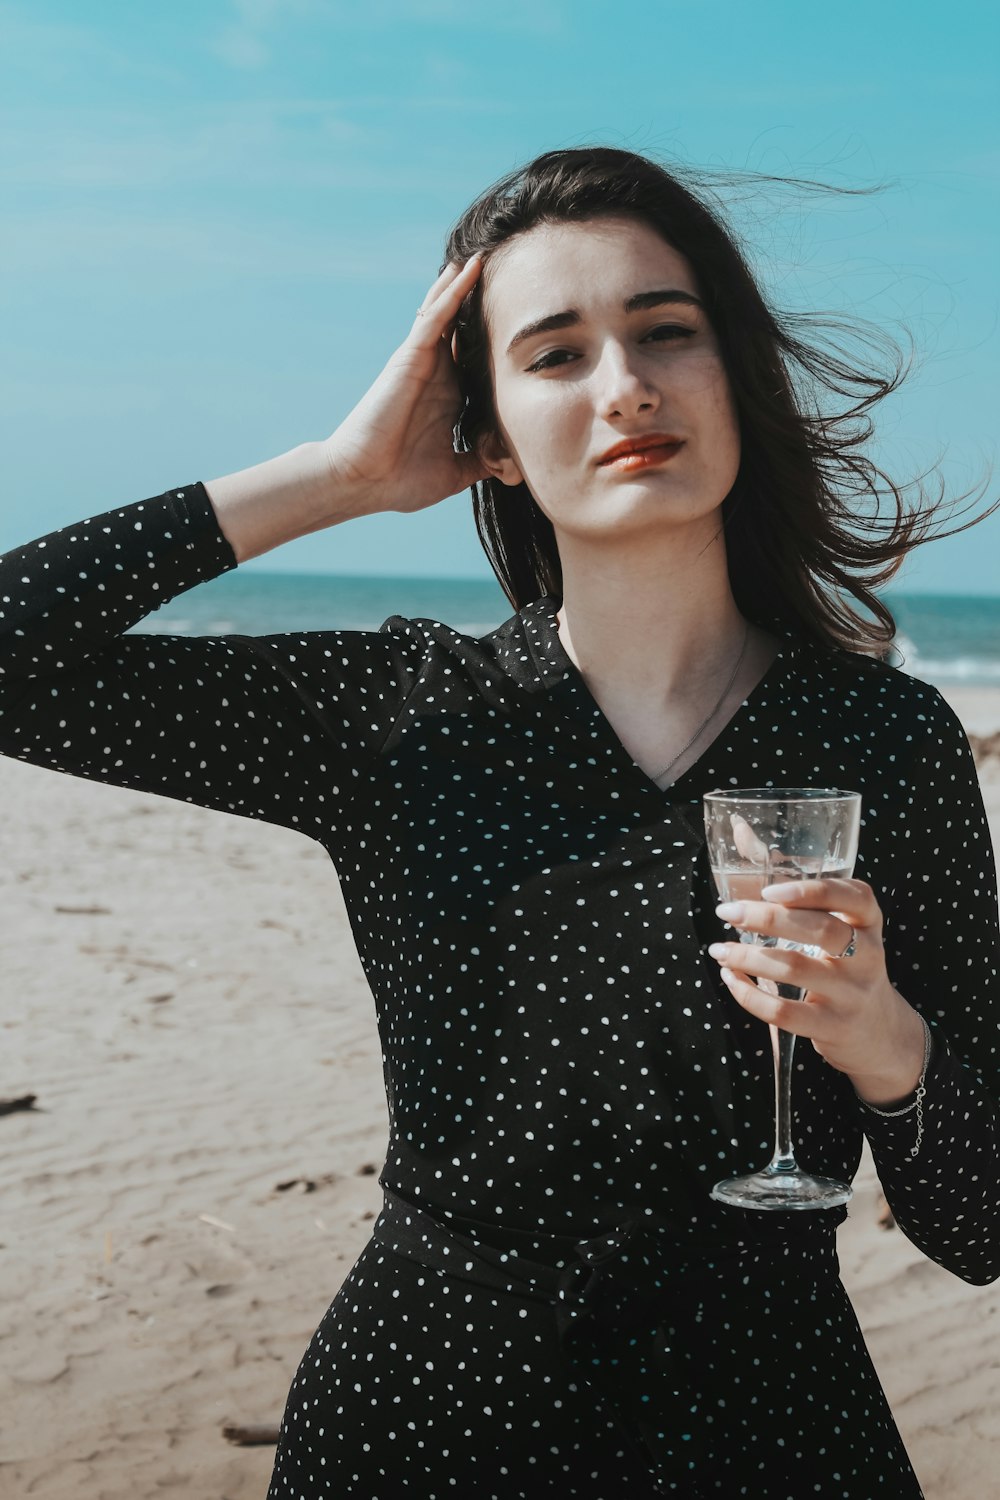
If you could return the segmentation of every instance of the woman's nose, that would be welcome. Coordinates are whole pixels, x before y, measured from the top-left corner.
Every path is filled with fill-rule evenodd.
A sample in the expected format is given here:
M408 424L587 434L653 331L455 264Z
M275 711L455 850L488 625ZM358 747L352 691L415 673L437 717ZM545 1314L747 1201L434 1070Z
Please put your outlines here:
M659 392L643 368L642 355L638 352L610 342L604 348L596 373L603 416L629 416L642 411L655 410L659 403Z

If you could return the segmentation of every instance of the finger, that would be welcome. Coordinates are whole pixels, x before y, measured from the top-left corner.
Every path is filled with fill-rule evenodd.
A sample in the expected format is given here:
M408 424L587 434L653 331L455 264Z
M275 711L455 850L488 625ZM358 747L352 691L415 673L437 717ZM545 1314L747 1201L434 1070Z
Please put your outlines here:
M824 989L832 974L829 962L792 949L725 943L713 943L708 949L709 955L723 967L740 971L764 980L794 986L802 990Z
M786 1000L768 993L751 982L745 973L724 967L720 972L723 981L735 1000L747 1011L759 1019L799 1036L812 1037L817 1030L817 1014L814 1006L806 1001Z
M443 268L435 280L428 289L421 305L428 303L435 298L453 282L458 275L468 268L472 261L481 257L477 255L464 262L460 261L449 261Z
M767 902L782 906L802 909L835 912L856 928L870 927L881 928L882 914L873 890L868 883L860 880L828 877L815 879L784 881L764 888L761 894Z
M853 926L833 913L789 908L774 902L721 902L716 908L716 915L735 929L819 948L831 956L841 953L852 938Z
M767 845L757 836L748 820L738 813L730 814L730 820L734 844L738 854L744 859L762 868L766 868L769 854Z
M448 266L431 288L421 304L414 325L415 329L422 332L432 325L438 338L445 332L446 325L456 318L462 303L474 284L482 268L482 257L477 253L462 266L455 261Z

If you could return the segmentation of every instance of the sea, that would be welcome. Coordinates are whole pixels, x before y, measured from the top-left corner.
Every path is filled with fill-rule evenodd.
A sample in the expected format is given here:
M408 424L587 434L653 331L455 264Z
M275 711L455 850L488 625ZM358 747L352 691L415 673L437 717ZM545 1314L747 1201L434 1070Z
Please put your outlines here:
M267 635L322 630L377 630L390 615L429 618L444 622L460 633L477 636L489 633L514 612L495 580L322 575L271 572L244 568L227 573L180 595L133 628L138 632L183 635ZM885 598L898 623L895 665L934 685L1000 685L1000 598L887 592Z

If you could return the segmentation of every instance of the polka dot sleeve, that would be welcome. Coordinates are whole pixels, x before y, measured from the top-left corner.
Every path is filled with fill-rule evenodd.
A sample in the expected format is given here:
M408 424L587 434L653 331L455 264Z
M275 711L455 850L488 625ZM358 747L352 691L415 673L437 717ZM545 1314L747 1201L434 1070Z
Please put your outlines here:
M903 995L927 1019L934 1041L922 1109L923 1131L917 1152L917 1109L890 1119L862 1107L863 1123L888 1200L903 1232L928 1256L971 1283L984 1284L1000 1277L1000 1084L1000 947L994 855L972 754L959 720L936 693L936 703L926 719L927 735L919 744L904 778L905 791L899 802L901 856L888 906L885 939L890 977Z
M402 709L420 657L420 644L402 630L325 632L269 637L126 636L122 633L176 594L237 566L204 487L197 483L66 527L0 558L0 752L65 772L282 824L319 839L344 808Z

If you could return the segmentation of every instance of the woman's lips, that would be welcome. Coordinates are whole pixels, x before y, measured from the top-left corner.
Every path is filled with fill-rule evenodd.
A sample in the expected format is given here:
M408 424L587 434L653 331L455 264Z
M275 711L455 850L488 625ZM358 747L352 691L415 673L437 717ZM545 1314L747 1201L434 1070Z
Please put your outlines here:
M646 447L637 451L632 451L602 462L600 466L616 470L635 471L667 462L679 451L682 445L679 441Z

